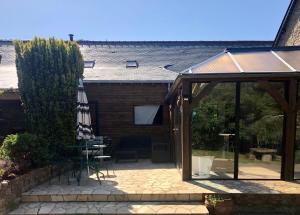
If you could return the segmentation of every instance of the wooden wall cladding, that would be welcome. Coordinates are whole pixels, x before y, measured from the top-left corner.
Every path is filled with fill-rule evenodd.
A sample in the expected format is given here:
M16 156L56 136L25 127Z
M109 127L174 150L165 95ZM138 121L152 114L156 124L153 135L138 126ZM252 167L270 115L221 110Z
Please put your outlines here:
M97 118L92 117L95 132L97 135L110 136L113 140L113 144L118 144L120 137L130 135L151 135L152 141L163 142L168 141L169 137L169 120L168 105L164 104L165 97L168 92L168 84L137 84L129 83L125 84L99 83L85 83L85 89L89 102L92 104L91 111L93 111L92 116L97 116ZM163 105L163 121L162 125L134 125L134 113L133 109L135 105ZM99 123L95 123L96 120Z

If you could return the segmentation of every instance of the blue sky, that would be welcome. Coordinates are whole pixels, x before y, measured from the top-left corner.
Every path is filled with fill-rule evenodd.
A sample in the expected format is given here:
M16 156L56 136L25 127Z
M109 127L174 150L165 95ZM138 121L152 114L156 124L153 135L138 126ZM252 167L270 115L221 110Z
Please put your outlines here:
M0 16L0 39L30 39L35 36L46 37L54 36L58 38L67 39L68 33L75 33L75 39L96 40L273 40L275 36L288 6L290 0L0 0L1 11Z

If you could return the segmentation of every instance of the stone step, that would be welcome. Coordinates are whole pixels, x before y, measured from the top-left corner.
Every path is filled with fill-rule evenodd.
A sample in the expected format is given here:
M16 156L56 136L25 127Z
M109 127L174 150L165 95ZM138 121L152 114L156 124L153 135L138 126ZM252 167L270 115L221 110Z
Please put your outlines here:
M206 207L198 202L55 202L39 202L37 203L22 203L18 208L8 214L11 215L35 215L39 214L42 215L47 214L51 215L64 214L68 215L79 214L100 214L104 215L119 214L125 215L130 214L164 215L179 214L183 215L187 214L202 215L209 215L208 211Z
M203 199L203 194L199 193L152 193L93 193L66 193L58 194L52 193L44 194L40 194L24 193L22 196L22 202L80 202L84 201L95 202L116 201L120 202L125 201L172 201L196 201L201 202Z

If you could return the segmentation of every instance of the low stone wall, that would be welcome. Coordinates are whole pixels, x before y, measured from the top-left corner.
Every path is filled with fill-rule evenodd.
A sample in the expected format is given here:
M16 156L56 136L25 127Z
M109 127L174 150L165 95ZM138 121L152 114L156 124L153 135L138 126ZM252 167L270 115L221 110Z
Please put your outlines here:
M23 175L19 176L12 180L8 181L4 180L5 181L0 182L0 215L5 215L8 211L17 207L20 202L22 193L48 180L49 179L51 174L50 167L43 167L45 168L41 168L33 170ZM58 172L58 168L54 168L53 170L54 176Z
M300 214L300 193L289 194L277 193L262 194L248 193L242 193L240 194L236 193L233 194L219 194L224 198L231 198L233 202L234 206L234 210L236 214L271 214L271 212L275 214Z

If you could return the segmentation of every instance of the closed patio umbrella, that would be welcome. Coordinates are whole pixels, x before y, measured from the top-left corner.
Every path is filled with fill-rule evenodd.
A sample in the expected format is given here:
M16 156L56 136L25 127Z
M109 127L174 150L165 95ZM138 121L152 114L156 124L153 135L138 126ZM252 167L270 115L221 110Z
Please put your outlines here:
M79 79L78 91L77 98L77 140L86 140L93 139L94 137L92 128L91 124L91 120L88 102L86 94L84 90L83 82L82 79ZM86 157L88 163L88 154L87 143L86 145ZM89 167L87 164L87 170L89 175Z

